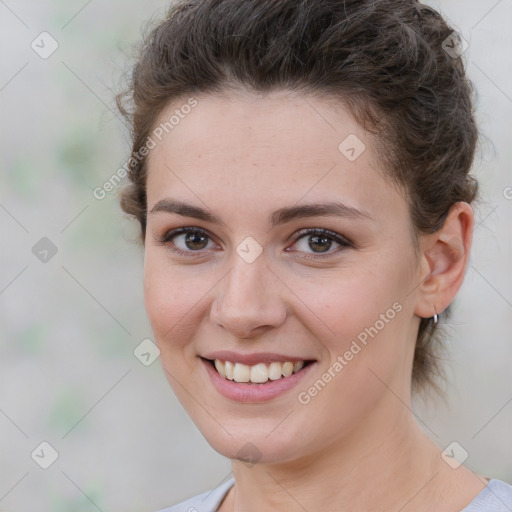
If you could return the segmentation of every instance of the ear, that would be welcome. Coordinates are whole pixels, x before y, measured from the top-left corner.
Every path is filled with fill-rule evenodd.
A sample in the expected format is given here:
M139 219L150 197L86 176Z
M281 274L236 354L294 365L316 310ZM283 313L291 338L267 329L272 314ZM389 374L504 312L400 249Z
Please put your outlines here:
M442 228L432 234L422 236L421 243L420 284L417 291L417 300L414 313L423 319L433 317L435 313L439 314L443 312L454 299L463 282L471 248L474 223L473 209L467 202L456 202L450 209Z

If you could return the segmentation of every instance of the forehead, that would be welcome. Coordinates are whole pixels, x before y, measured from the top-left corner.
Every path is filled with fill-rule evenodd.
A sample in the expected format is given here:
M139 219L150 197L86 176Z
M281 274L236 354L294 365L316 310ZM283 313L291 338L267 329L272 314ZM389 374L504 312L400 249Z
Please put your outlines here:
M374 148L374 137L359 126L342 105L334 106L332 101L282 92L259 96L250 94L196 95L197 105L186 114L180 112L180 107L188 102L186 98L169 106L162 114L158 122L160 127L174 115L175 124L167 125L168 131L149 153L147 191L149 208L168 194L199 198L206 203L218 204L221 197L229 200L230 205L247 209L251 204L261 209L278 203L295 204L301 199L342 200L355 206L365 204L365 209L374 213L397 206L397 199L401 199L385 177Z

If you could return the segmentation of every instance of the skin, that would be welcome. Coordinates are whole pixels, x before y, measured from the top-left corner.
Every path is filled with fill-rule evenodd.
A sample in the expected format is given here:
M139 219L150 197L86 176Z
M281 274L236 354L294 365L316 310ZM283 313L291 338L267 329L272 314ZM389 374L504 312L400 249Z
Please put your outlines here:
M411 377L414 349L420 318L442 313L462 285L470 251L474 221L472 209L467 203L454 204L441 231L421 238L418 254L414 250L406 196L390 184L381 167L372 136L361 128L341 105L316 97L277 92L263 97L235 91L223 94L197 96L198 106L149 153L147 189L148 211L144 268L145 304L166 375L180 402L213 448L231 460L236 483L220 506L221 512L286 511L460 511L485 487L487 481L462 466L455 470L443 461L440 449L424 434L411 411ZM240 404L217 393L198 356L216 350L231 350L244 353L270 352L317 360L315 367L300 385L265 403ZM304 406L296 396L320 378L366 327L372 326L396 302L403 307L329 383ZM337 200L367 212L372 220L325 215L299 218L273 228L268 217L282 207ZM223 225L163 211L150 213L158 202L170 197L208 210L224 221ZM326 228L350 239L352 246L329 245L309 247L313 234L294 241L289 236L308 228ZM189 226L203 228L209 235L202 246L186 245L183 233L164 244L158 241L173 229ZM337 148L349 134L355 134L367 148L355 161L349 161ZM254 262L248 263L237 254L236 247L250 235L264 250ZM247 464L238 453L249 442L258 448L257 464ZM161 116L163 121L182 103L174 102ZM187 252L183 256L171 251L174 246Z

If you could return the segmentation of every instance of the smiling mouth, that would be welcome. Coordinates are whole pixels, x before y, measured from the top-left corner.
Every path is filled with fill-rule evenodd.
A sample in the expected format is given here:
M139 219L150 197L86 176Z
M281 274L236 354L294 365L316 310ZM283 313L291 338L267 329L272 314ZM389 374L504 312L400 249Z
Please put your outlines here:
M253 365L247 365L240 363L234 363L230 361L223 361L219 359L212 360L202 358L213 366L220 376L227 380L239 383L248 383L263 384L269 381L274 381L283 379L297 373L315 361L311 360L292 362L282 362L260 363Z

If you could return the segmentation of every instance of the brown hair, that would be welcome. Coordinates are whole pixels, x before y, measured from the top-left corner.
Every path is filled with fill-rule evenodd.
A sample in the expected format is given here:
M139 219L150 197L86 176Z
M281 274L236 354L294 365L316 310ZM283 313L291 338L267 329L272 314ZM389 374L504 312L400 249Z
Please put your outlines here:
M118 107L132 125L133 146L129 166L129 184L122 190L121 203L123 211L139 219L143 243L146 229L146 144L162 112L170 103L188 95L213 93L241 89L263 94L276 89L316 95L342 102L363 127L375 134L386 174L404 195L409 205L416 250L419 235L435 232L442 227L451 206L458 201L473 202L478 194L478 183L469 173L474 155L478 134L473 115L472 86L466 76L462 59L444 50L454 46L454 32L437 11L414 0L180 0L172 6L166 19L155 27L143 42L127 91L117 96ZM440 392L437 378L444 376L439 357L440 337L432 318L422 318L418 331L412 378L413 391L425 391L429 386Z

